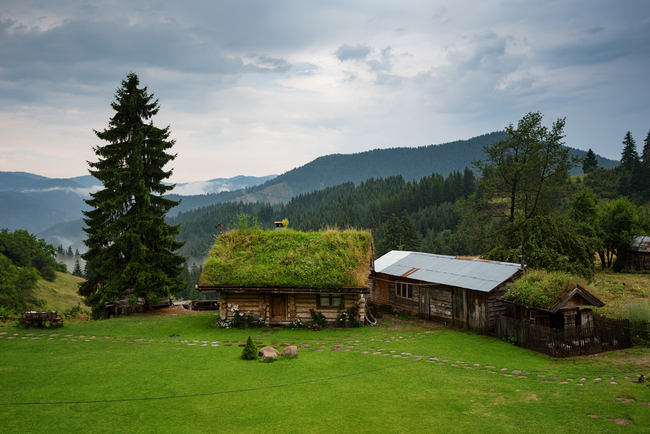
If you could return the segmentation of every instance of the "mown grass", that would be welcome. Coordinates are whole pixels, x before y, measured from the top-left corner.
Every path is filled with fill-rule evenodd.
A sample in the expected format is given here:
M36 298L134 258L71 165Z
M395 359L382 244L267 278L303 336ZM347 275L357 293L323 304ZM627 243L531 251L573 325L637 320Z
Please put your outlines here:
M393 316L384 317L381 326L317 332L283 329L218 329L211 326L216 317L209 313L190 316L160 317L142 315L101 321L68 324L56 330L28 331L44 339L0 339L0 425L3 433L44 432L141 432L145 433L210 432L473 432L477 433L510 432L647 432L650 421L650 388L622 379L650 369L650 352L646 349L633 349L589 358L551 359L466 330L422 327L420 323ZM256 341L278 346L282 343L308 344L314 349L323 345L324 351L300 350L298 358L272 363L240 360L241 345L250 334ZM371 354L379 349L391 355L405 353L451 360L444 365L429 362ZM41 405L12 405L33 402L99 401L149 398L167 398L153 400ZM220 340L220 347L177 345L182 340ZM505 377L501 373L522 370L527 378ZM329 351L336 343L342 343L352 351ZM3 326L0 331L17 332L23 338L27 331ZM537 375L558 376L552 383L543 383ZM630 424L622 427L610 420L630 420ZM73 334L77 341L58 339L65 334ZM489 363L497 374L481 371ZM575 385L582 377L588 378L583 387ZM603 384L596 384L593 377L603 377ZM52 332L62 335L46 341ZM568 384L558 384L566 378L574 379ZM609 384L609 377L614 377L619 384ZM136 342L125 337L147 338ZM105 342L99 341L102 336L112 337Z

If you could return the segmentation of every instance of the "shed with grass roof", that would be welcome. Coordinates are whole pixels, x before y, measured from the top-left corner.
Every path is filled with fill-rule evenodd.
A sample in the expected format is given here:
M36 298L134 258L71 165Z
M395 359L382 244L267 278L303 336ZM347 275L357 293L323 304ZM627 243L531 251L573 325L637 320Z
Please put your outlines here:
M370 299L380 307L408 313L417 316L483 332L491 332L495 324L495 315L505 313L506 306L501 297L521 274L521 266L517 264L407 251L392 251L376 260L370 284Z
M550 273L542 271L536 271L528 274L521 279L504 294L503 299L507 304L507 312L506 316L542 327L567 330L578 328L593 328L593 307L602 307L606 304L586 289L586 284L579 278L561 273Z
M333 229L317 232L303 232L290 229L279 231L267 231L259 229L231 230L219 236L212 248L201 275L198 290L206 292L218 292L220 299L220 318L229 320L233 318L233 306L237 306L240 313L247 315L252 312L254 316L270 324L287 324L298 319L305 321L311 321L310 309L322 312L328 322L335 322L340 309L359 305L361 322L365 316L365 295L369 293L368 277L372 264L372 238L369 232L354 230L337 230Z

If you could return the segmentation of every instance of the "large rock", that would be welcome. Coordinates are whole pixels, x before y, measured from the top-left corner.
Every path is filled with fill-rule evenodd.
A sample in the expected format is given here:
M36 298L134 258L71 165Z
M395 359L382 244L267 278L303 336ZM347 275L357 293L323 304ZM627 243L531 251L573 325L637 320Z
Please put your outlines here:
M281 354L283 356L297 356L298 354L298 349L295 345L291 345L284 348Z
M258 353L262 360L266 360L272 358L277 358L279 354L279 353L275 348L268 346L264 346Z

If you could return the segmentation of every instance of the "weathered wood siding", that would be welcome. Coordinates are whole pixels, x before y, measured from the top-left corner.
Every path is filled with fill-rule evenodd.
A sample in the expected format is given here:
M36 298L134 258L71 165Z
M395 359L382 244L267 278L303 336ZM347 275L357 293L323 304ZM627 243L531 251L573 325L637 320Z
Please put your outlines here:
M400 312L405 312L417 317L420 312L420 305L419 303L420 289L417 281L405 278L393 278L394 280L389 282L389 303L393 310ZM412 284L412 298L401 297L396 295L396 287L395 282L397 281Z
M369 279L370 300L374 303L380 308L385 309L391 308L389 293L389 284L390 276L378 272L374 279Z
M444 322L445 324L453 320L452 311L452 287L441 285L428 285L429 297L429 315L430 319Z
M495 315L506 315L507 311L507 303L504 302L498 299L503 296L512 285L515 280L511 280L504 283L498 287L494 289L488 293L488 298L489 330L492 331L494 330L496 325L495 320Z

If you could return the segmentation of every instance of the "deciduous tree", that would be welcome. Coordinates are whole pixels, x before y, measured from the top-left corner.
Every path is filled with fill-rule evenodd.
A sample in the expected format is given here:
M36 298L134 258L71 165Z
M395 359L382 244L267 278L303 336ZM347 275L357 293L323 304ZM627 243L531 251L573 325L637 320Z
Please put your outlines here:
M165 213L179 203L162 197L165 192L172 190L173 186L162 183L172 173L164 167L177 156L167 152L174 144L174 140L169 140L170 128L156 128L150 119L159 112L159 103L147 91L147 87L140 88L137 74L129 73L116 93L116 99L111 105L116 112L109 122L108 128L94 133L107 144L93 148L99 161L89 163L90 173L103 183L103 189L91 194L91 199L85 201L94 209L84 212L87 251L82 256L94 273L80 286L79 291L97 318L103 314L104 303L120 297L131 288L131 300L134 304L138 297L145 297L153 304L161 297L178 292L185 285L177 277L183 269L184 258L173 252L183 245L173 239L179 231L179 226L170 226L165 221Z

